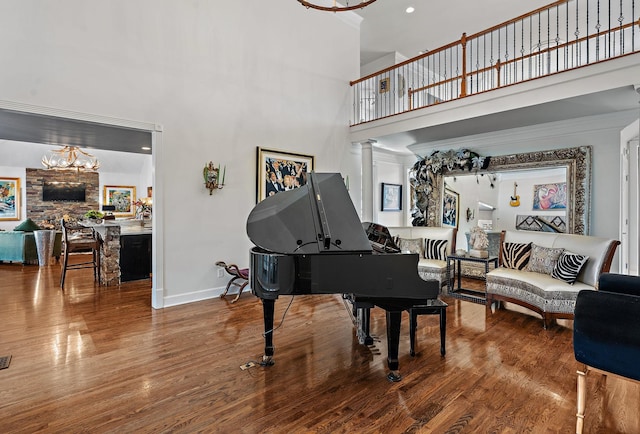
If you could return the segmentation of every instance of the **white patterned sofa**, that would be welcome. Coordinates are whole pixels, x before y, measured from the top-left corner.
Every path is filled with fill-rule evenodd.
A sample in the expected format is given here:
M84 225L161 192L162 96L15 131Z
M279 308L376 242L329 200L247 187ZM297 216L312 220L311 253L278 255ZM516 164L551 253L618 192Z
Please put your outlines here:
M487 304L489 308L495 303L499 306L502 301L510 302L520 305L540 314L546 329L550 319L557 318L573 319L576 297L580 290L596 290L600 274L609 271L614 254L620 242L616 240L589 236L527 231L502 231L499 260L500 266L488 273L486 278ZM526 245L530 248L528 255Z
M441 288L447 285L448 281L446 271L446 256L455 251L456 245L457 228L439 227L409 226L411 227L388 227L391 234L395 239L398 246L404 252L418 253L421 256L418 264L418 273L423 280L437 280L440 284ZM428 241L431 248L425 248Z

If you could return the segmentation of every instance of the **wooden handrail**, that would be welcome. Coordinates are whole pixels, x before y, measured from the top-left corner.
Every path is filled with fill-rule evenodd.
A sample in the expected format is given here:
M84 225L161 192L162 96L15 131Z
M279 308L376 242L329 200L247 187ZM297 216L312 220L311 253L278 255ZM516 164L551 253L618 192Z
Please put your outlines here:
M352 86L368 79L376 77L390 71L415 62L423 58L431 56L460 44L460 41L455 41L448 44L423 54L391 66L376 72L360 78L356 80L350 81L350 85Z
M350 81L350 85L352 86L358 83L383 74L393 70L412 63L423 58L437 54L437 53L456 46L457 45L463 45L463 50L467 40L476 38L490 32L512 23L536 14L541 11L545 10L554 6L569 2L571 0L559 0L550 4L521 15L519 17L509 20L497 25L469 36L467 36L464 32L460 40L454 41L423 54L383 69L376 72L360 78L356 80ZM463 68L466 66L463 61Z
M444 80L432 83L428 85L413 89L409 89L409 92L413 93L417 93L423 91L439 86L460 80L462 79L463 75L456 75Z
M564 43L551 46L549 48L517 57L506 61L502 61L503 66L510 64L515 63L550 52L559 50L580 44L590 39L601 37L607 34L605 31L600 33L595 33L588 36L582 37L576 40L569 41ZM626 24L622 26L618 26L614 29L617 31L626 29L635 25L640 25L640 19L638 21ZM485 72L493 68L496 66L491 66L476 70L472 73Z

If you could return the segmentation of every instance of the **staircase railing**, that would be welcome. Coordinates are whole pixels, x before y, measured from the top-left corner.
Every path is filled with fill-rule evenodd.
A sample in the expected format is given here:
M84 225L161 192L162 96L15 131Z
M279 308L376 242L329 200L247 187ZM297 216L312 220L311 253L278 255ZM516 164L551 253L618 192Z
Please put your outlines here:
M352 126L516 84L640 52L640 19L635 0L560 0L470 36L463 34L461 39L419 56L351 82L353 102Z

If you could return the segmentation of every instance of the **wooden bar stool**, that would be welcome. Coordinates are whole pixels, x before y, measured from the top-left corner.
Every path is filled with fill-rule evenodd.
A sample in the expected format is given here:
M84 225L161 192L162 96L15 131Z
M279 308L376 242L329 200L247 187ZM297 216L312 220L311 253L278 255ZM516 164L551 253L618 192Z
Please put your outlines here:
M60 285L63 289L67 270L86 268L94 268L94 280L100 283L100 241L94 229L89 227L85 227L77 224L72 224L61 218L63 259ZM69 263L69 254L91 254L91 261Z

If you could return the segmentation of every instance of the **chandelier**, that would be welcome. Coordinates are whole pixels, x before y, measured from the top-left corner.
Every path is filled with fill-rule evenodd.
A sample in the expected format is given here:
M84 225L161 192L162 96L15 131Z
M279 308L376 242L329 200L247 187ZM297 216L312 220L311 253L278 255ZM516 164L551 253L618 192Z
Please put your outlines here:
M361 9L375 2L377 0L359 0L361 1L353 0L351 6L349 0L345 0L346 5L341 5L336 2L336 0L333 0L333 6L323 6L315 4L309 1L303 0L296 0L301 4L306 7L323 11L338 12L355 10L356 9Z
M42 157L42 165L48 169L72 169L95 170L99 169L100 164L97 158L75 146L64 146L60 149L51 151L51 155Z

